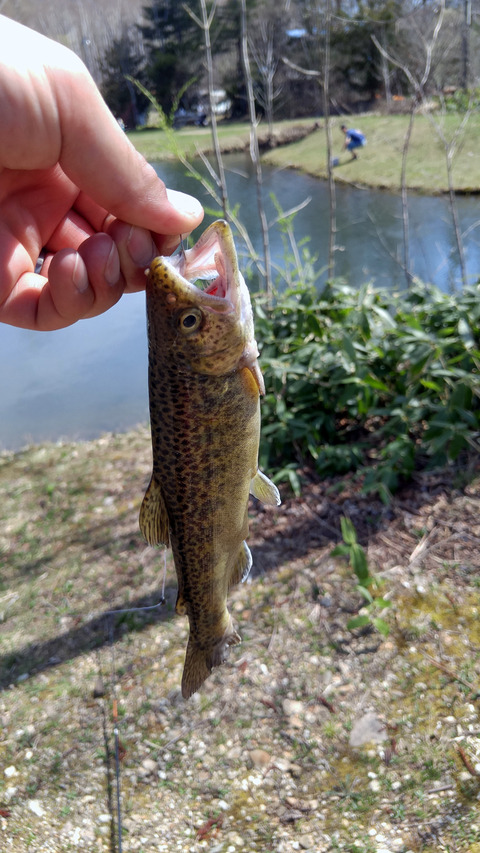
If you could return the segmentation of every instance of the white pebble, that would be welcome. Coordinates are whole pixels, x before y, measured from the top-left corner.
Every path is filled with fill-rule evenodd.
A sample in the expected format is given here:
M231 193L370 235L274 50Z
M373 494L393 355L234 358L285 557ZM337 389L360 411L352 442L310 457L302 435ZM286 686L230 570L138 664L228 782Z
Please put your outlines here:
M41 817L46 813L38 800L34 799L28 801L28 807L36 816Z

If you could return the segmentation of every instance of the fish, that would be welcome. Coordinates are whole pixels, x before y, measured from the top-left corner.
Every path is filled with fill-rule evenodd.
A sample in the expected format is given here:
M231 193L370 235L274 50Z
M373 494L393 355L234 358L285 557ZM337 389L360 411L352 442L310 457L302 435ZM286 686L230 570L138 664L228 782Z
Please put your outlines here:
M247 542L249 493L269 505L280 505L279 489L258 467L260 431L260 397L265 391L258 356L250 294L240 270L231 228L225 220L217 220L206 229L193 247L168 257L155 257L147 271L146 296L149 351L149 393L153 464L152 475L141 506L139 524L148 545L163 545L172 549L178 584L176 614L188 616L189 630L181 687L185 700L199 689L213 669L226 661L230 647L242 642L227 607L228 591L248 577L253 561Z

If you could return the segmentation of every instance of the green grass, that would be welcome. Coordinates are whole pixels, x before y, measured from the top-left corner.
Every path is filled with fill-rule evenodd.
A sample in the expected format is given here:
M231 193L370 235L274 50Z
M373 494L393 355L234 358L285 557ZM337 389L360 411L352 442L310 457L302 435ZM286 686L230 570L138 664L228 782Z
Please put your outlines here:
M332 118L333 155L340 157L340 164L334 171L336 180L399 191L401 183L402 150L409 120L408 115L380 116L374 114L348 118L347 123L361 128L367 136L367 146L361 150L357 161L351 161L349 153L342 151L343 137L340 126L346 118ZM427 116L417 115L410 144L407 168L407 183L409 188L424 192L444 192L448 189L445 149L439 135ZM175 146L187 157L194 157L197 147L205 151L212 151L211 132L209 128L186 128L173 133L174 146L165 132L150 129L132 132L128 136L149 161L176 157ZM263 156L263 162L280 167L296 168L318 177L326 177L326 145L323 123L319 120L320 128L300 141L276 147ZM480 150L478 144L480 129L480 115L474 112L461 132L457 152L453 162L453 180L456 191L480 191ZM219 126L220 143L225 151L237 150L248 147L249 129L247 124L223 122ZM450 142L462 121L462 115L456 112L444 115L434 111L432 119ZM292 126L303 124L311 126L311 122L290 121L276 123L275 132L285 132ZM266 134L267 127L260 124L260 133Z
M165 131L151 127L129 132L128 136L137 149L149 160L175 159L178 152L188 157L195 156L198 148L204 151L213 151L211 127L189 127L173 131ZM250 131L249 124L245 122L218 122L218 132L221 145L225 151L243 150L249 146ZM275 127L275 133L288 132L288 128L303 125L307 128L312 126L314 119L308 120L295 120L276 122ZM259 136L267 135L267 125L260 125Z

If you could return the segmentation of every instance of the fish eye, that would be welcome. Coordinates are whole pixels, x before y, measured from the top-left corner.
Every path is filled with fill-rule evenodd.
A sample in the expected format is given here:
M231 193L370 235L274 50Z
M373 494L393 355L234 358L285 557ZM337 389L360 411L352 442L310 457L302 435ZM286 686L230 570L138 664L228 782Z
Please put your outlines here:
M203 318L203 313L198 309L192 308L182 312L179 317L178 326L183 333L188 335L197 331L201 326Z

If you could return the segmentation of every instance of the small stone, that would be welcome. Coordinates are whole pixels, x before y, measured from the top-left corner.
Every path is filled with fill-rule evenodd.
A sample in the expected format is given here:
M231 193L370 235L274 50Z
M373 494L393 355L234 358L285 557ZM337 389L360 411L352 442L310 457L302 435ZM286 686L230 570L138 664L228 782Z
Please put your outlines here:
M314 845L314 841L312 837L308 835L303 835L297 839L302 850L308 850L313 849Z
M287 772L289 771L291 766L291 762L287 759L281 758L277 758L275 761L275 765L279 770L283 772Z
M147 757L142 762L142 768L148 773L152 773L156 771L158 767L157 762L151 758Z
M236 832L229 832L227 837L230 844L234 845L235 849L239 848L244 846L244 841L242 837Z
M8 778L11 778L18 774L18 772L15 767L12 765L7 767L6 767L4 771L4 775Z
M33 799L28 801L28 806L31 812L38 817L43 817L45 813L44 809L41 805L39 800Z
M110 814L105 813L100 815L99 815L98 819L100 823L104 823L105 824L110 822L111 821L111 817Z
M272 763L272 759L269 753L262 749L254 749L249 752L249 757L253 764L257 768L266 767Z
M298 809L304 811L305 809L301 800L296 797L292 796L285 796L285 803L289 806L294 809Z
M228 751L227 756L228 760L236 760L240 758L242 754L242 748L239 746L234 746Z
M357 747L370 743L382 743L387 737L386 729L385 725L375 713L368 712L355 722L351 731L349 739L350 746Z
M94 685L93 692L93 698L100 698L105 696L105 688L102 676L100 674L96 680Z
M302 812L298 810L294 809L285 809L279 817L281 823L294 823L302 818L303 816Z
M286 698L282 701L282 705L283 711L286 716L296 716L303 713L304 709L303 703L299 701Z

